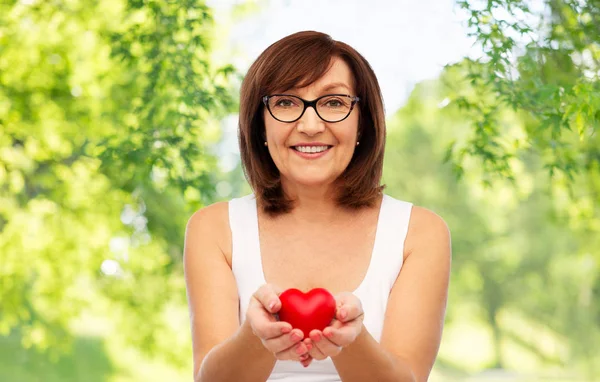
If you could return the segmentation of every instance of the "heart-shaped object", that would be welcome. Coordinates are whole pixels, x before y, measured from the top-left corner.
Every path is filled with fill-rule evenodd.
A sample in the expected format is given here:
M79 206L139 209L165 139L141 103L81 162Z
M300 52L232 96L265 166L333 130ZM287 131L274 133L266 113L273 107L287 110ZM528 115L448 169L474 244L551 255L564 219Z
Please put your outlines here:
M288 322L294 328L301 329L305 337L308 337L310 332L315 329L322 330L327 327L335 316L336 308L336 301L332 294L323 288L317 288L313 289L306 294L297 289L293 288L285 291L279 296L282 305L278 313L280 321Z

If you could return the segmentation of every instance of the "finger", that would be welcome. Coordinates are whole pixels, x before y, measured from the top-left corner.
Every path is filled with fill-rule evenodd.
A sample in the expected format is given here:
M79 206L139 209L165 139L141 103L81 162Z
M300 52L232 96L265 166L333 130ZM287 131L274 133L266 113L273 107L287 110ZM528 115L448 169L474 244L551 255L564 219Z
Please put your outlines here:
M277 292L276 292L278 288L270 284L263 284L253 295L268 312L273 313L278 312L281 307L281 303L278 296Z
M348 322L353 320L363 315L364 313L362 307L362 305L358 299L354 299L351 301L342 301L336 310L336 319L342 322Z
M328 356L322 352L320 348L318 347L317 343L323 341L323 336L321 331L317 330L312 330L310 336L311 342L313 345L312 349L309 349L309 353L314 359L319 360L323 360L327 358Z
M312 361L312 358L310 357L304 361L300 361L300 362L304 367L308 367Z
M277 321L272 322L268 321L261 321L257 322L254 322L253 330L255 335L264 340L274 339L291 332L292 331L292 327L289 323L285 322Z
M311 340L313 340L314 346L310 353L313 358L320 360L327 358L329 356L333 356L337 355L342 351L342 347L332 342L327 338L320 332L315 334L313 330L311 333Z
M301 361L302 356L308 353L308 348L303 342L299 341L298 343L290 347L279 352L275 353L275 357L279 360L286 360Z
M342 305L346 305L353 300L358 298L351 293L347 292L342 292L335 296L336 306L339 307Z
M348 325L352 325L352 323L344 323L336 319L333 319L329 326L327 326L336 329L340 329ZM327 327L322 331L324 332Z
M354 341L355 337L355 329L351 327L347 326L340 328L335 328L330 326L324 329L323 334L325 338L332 344L337 347L346 346Z
M305 367L306 367L312 362L313 358L307 353L301 356L300 357L300 363Z
M265 347L270 350L273 354L281 353L295 346L302 341L302 332L298 329L293 329L289 334L285 334L278 337L274 338L264 341Z

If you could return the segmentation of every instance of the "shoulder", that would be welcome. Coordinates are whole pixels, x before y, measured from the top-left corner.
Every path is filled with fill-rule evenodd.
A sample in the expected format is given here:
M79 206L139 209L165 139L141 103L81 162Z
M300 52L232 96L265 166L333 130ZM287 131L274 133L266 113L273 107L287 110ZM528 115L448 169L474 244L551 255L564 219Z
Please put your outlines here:
M424 207L413 205L409 225L409 230L419 230L419 232L426 232L429 234L440 234L449 233L449 229L443 218L436 213Z
M406 259L412 253L418 250L436 247L440 248L449 247L451 238L449 227L442 217L429 209L419 206L413 205L409 222L408 231L405 242L405 251L404 255ZM446 251L435 251L443 253Z
M229 204L226 200L225 201L217 202L202 208L193 213L189 219L187 225L187 229L204 229L211 230L218 229L220 224L218 223L228 223L228 218Z
M219 201L202 208L193 213L188 220L186 228L186 241L204 240L211 240L221 251L228 259L229 264L230 256L227 255L231 252L230 249L231 233L229 227L229 201Z

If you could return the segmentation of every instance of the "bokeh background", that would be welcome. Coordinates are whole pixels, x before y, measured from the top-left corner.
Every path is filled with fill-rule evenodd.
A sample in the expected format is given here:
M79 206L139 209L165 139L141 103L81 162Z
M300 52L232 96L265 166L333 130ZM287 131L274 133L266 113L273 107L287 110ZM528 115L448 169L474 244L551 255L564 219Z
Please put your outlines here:
M352 45L370 61L383 87L388 125L384 177L387 194L434 210L447 221L453 236L453 265L446 327L431 381L600 381L600 59L600 3L595 0L400 0L300 0L214 1L185 0L0 0L0 382L188 381L192 379L191 339L182 262L183 236L188 218L200 207L251 192L240 169L236 130L240 83L252 60L271 43L297 30L319 30Z

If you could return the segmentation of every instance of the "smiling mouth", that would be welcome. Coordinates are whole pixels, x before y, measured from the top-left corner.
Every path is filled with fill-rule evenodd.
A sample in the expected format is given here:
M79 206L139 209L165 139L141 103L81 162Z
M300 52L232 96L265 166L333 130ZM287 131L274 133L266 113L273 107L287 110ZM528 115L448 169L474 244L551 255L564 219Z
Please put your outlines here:
M292 149L298 152L305 154L317 154L325 152L332 148L334 146L328 145L327 145L325 150L312 152L310 151L301 151L295 146L291 146Z

